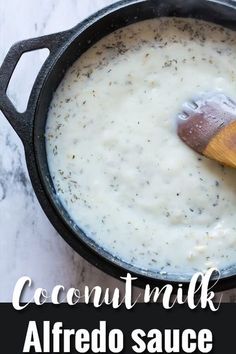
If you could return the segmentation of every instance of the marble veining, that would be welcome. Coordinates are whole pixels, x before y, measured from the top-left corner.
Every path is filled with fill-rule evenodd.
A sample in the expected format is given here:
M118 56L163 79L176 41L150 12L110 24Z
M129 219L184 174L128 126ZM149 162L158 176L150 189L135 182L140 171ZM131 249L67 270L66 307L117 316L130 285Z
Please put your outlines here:
M100 285L106 287L123 289L123 283L103 273L85 261L68 246L57 233L47 219L38 203L32 188L27 172L22 144L18 137L5 118L0 112L0 279L1 283L0 290L0 301L11 301L12 292L16 281L20 276L27 275L33 279L35 286L45 287L50 290L55 285L59 283L67 287L72 286L76 287ZM65 30L75 25L87 16L106 5L115 2L111 0L43 0L39 1L23 0L0 1L0 64L4 58L9 48L14 42L28 38ZM36 52L32 60L21 67L21 72L16 77L16 81L12 83L9 95L11 99L17 107L22 106L22 102L26 100L29 91L28 82L33 82L36 66L43 61L44 57L41 52ZM224 301L236 301L236 291L231 291L224 294ZM139 293L141 289L135 288L135 294ZM25 298L30 298L30 290Z

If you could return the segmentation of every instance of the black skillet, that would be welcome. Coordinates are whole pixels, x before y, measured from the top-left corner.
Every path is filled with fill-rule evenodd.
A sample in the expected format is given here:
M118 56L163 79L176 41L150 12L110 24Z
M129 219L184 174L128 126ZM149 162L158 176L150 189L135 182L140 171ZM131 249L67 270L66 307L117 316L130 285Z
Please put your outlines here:
M182 274L162 274L139 269L123 262L105 251L88 238L80 228L74 224L58 199L49 174L46 155L44 134L48 108L53 94L67 69L81 54L102 37L123 26L142 20L163 16L191 17L210 21L236 30L236 6L234 1L186 0L122 0L98 12L75 27L67 31L23 41L15 44L9 51L0 69L0 108L21 139L24 145L28 169L33 187L43 209L54 226L66 241L81 255L90 262L102 270L116 277L124 276L129 272L138 277L135 285L144 286L148 283L154 286L170 283L175 287L180 282L188 286L189 276ZM33 86L27 108L24 113L18 113L6 94L8 85L15 68L22 54L27 52L48 47L50 53L41 70ZM236 287L236 265L222 272L221 279L215 289L220 290Z

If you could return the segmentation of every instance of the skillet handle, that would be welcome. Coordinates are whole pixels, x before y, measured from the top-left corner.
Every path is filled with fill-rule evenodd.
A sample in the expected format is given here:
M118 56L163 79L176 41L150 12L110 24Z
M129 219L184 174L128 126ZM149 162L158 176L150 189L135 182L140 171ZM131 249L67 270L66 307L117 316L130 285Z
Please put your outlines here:
M19 60L24 53L40 49L47 48L49 49L50 53L46 61L50 60L55 52L59 49L68 37L71 31L65 31L54 34L21 41L13 45L10 49L4 60L0 69L0 109L6 117L10 123L21 139L22 141L32 133L33 122L33 118L32 116L33 112L28 102L25 112L21 113L18 112L7 95L7 89L11 78Z

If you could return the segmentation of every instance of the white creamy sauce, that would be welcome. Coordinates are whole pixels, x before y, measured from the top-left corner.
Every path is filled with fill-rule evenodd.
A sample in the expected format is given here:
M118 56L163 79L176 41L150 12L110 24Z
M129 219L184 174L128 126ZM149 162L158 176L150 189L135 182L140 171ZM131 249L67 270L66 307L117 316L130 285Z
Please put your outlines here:
M117 31L100 41L79 58L68 71L55 93L49 111L46 132L48 163L55 187L61 201L73 220L98 244L114 256L145 270L190 274L197 270L204 270L213 266L223 269L236 263L236 170L226 168L195 153L181 142L176 133L176 116L185 101L202 92L220 90L232 98L236 98L236 37L234 32L215 25L193 20L161 18L140 22Z

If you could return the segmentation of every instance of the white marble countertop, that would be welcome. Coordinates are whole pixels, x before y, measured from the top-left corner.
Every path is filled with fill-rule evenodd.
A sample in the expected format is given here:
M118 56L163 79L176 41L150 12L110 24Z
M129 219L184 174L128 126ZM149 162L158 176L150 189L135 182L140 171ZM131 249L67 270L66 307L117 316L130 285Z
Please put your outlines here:
M123 283L105 274L89 264L71 249L58 235L47 219L38 203L31 186L25 164L23 148L19 139L1 112L0 113L0 285L0 301L11 301L13 288L17 279L24 275L30 276L34 281L35 286L43 287L50 290L56 284L62 284L66 287L74 286L80 288L86 284L90 286L99 285L112 288L116 287L123 288ZM5 1L1 0L0 5L0 65L10 46L16 41L68 29L96 10L115 1L111 0L12 0ZM33 54L26 54L10 86L9 95L18 108L22 108L26 100L38 66L44 59L43 52L38 51ZM236 290L224 293L224 301L236 301ZM134 292L141 292L137 288Z

